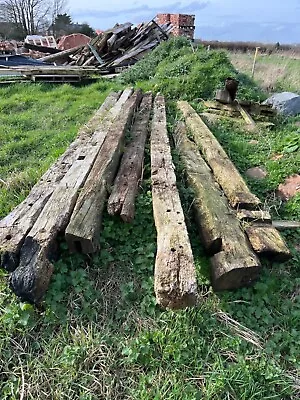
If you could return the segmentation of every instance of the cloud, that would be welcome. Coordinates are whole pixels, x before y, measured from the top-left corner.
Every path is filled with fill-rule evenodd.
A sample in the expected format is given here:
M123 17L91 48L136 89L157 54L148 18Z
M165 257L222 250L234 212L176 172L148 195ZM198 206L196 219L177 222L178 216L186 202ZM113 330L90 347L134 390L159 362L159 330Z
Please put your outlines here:
M194 13L197 11L201 10L209 5L210 1L194 1L186 5L181 2L175 2L171 4L160 7L158 6L150 7L146 4L134 7L128 8L112 11L107 10L83 9L79 9L72 13L75 18L86 19L91 18L97 18L101 19L110 18L115 18L134 15L138 14L138 15L146 17L155 17L156 14L160 12L167 13Z

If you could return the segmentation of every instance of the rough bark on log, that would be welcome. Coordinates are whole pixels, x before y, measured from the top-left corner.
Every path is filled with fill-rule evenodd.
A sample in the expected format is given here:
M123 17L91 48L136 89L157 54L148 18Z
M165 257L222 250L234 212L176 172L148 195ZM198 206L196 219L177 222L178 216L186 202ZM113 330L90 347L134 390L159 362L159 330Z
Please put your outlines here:
M148 126L152 104L152 94L146 94L143 99L131 130L131 134L132 138L122 158L121 163L116 179L115 178L113 189L108 201L108 212L112 215L120 214L123 221L130 222L133 220L135 211L135 199L142 173L145 145L148 134Z
M164 307L174 309L184 308L195 304L197 300L197 286L195 269L193 256L185 222L184 216L178 191L176 185L176 180L167 131L166 124L165 102L163 96L157 95L154 102L154 112L151 131L151 168L152 190L153 208L155 224L157 232L157 252L155 264L155 282L154 286L157 302Z
M69 147L61 157L49 168L39 181L32 189L28 197L13 210L10 214L0 221L0 266L9 271L13 271L18 266L20 249L24 242L26 236L34 224L53 192L72 164L76 160L78 150L82 144L90 138L96 127L105 117L115 104L120 96L120 93L111 93L102 105L90 120L80 128L77 138Z
M260 201L255 195L251 193L245 182L232 162L229 158L224 150L212 133L193 108L186 101L179 101L177 104L184 116L186 123L192 134L197 145L200 149L206 161L212 169L216 180L222 188L232 207L247 208L254 208L262 203Z
M286 261L291 258L291 254L289 250L278 231L271 225L272 224L268 225L255 223L245 227L245 231L253 248L256 253L263 255L269 258L274 261L281 262Z
M106 137L83 189L80 195L66 231L66 239L71 252L80 251L84 253L93 253L97 251L99 247L99 237L101 225L101 219L105 201L106 200L108 188L112 183L116 173L122 152L123 143L126 130L131 122L135 110L139 104L142 96L141 91L136 91L124 106L119 118L111 128Z
M177 147L186 172L188 184L192 189L194 193L194 200L193 205L195 212L197 227L198 225L206 250L211 254L216 254L212 259L212 267L211 271L213 286L215 290L234 289L250 283L257 278L259 271L260 264L258 259L252 250L235 214L229 207L228 203L214 179L211 171L199 153L197 146L187 138L185 124L180 124L176 130L175 136ZM222 259L222 263L217 261Z

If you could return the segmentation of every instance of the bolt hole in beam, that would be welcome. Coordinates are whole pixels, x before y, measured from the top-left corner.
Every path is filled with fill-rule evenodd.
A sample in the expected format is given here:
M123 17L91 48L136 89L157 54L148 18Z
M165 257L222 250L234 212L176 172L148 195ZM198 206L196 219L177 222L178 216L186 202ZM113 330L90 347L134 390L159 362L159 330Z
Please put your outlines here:
M13 237L9 234L10 235L6 235L5 239L7 240L11 240L12 238Z
M77 160L84 160L85 158L85 156L84 155L80 155Z
M171 252L176 252L176 249L175 248L171 248Z

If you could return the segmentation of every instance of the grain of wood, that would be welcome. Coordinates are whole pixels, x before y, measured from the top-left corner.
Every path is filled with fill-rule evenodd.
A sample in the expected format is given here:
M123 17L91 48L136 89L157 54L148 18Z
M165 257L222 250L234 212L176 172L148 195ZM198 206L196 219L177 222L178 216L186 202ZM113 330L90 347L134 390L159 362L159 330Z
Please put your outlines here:
M131 141L125 150L117 176L114 182L113 189L108 201L108 212L112 215L120 214L123 221L130 222L133 220L135 211L135 199L142 174L144 155L145 145L149 130L149 121L152 104L152 94L146 94L143 99L131 130Z
M291 258L291 254L287 246L279 233L275 227L270 224L268 225L256 223L251 223L253 224L245 225L245 231L254 250L257 253L265 256L273 261L282 262L286 261Z
M116 103L121 93L111 93L102 105L90 120L80 128L77 138L69 147L61 157L49 168L39 181L32 189L28 197L13 210L10 214L0 221L0 266L11 272L18 266L19 260L19 253L27 234L33 226L50 197L57 186L78 156L79 149L85 142L89 140L97 125L107 117L107 115Z
M98 128L87 143L76 151L76 159L57 186L32 228L29 232L21 249L19 265L10 276L10 283L11 287L16 294L23 299L37 304L43 297L48 287L54 268L52 262L55 257L57 244L56 240L59 233L63 232L68 223L80 191L105 140L108 128L113 125L116 115L117 109L120 113L123 104L131 96L132 90L126 90L112 108L108 110L108 115L99 123Z
M251 248L247 239L234 212L230 207L227 200L221 191L219 186L215 181L211 171L201 156L196 145L188 139L185 124L182 123L177 126L175 133L176 145L187 176L187 181L194 194L193 205L195 216L195 220L200 232L202 241L207 251L210 255L214 255L211 260L211 273L214 290L235 289L249 284L257 279L261 264Z
M232 207L237 208L254 208L261 204L261 203L257 196L251 193L245 182L236 168L222 147L207 126L193 108L186 101L180 101L177 103L179 110L183 113L187 126L191 132L197 145L201 151L207 163L208 163L212 170L216 180L222 188Z
M83 189L81 192L69 223L66 229L66 239L71 252L80 251L84 253L95 253L99 248L99 237L103 210L109 188L115 177L123 149L125 133L131 122L133 115L141 100L142 95L141 91L137 90L124 105L119 117L109 131L106 137Z
M166 115L164 97L157 94L154 103L154 112L151 131L151 171L152 189L153 209L155 224L157 232L157 252L156 256L154 277L155 281L154 287L157 301L162 307L174 309L183 308L194 305L197 300L197 285L194 261L183 212L179 195L176 185L176 179L167 131L166 124Z

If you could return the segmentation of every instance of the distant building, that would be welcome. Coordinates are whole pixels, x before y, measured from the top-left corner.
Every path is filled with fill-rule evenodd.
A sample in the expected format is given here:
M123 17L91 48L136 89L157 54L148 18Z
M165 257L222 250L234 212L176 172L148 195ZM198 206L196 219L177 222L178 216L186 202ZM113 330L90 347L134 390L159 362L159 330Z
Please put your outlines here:
M171 34L174 36L183 36L187 37L192 40L194 40L195 24L195 15L181 14L158 14L156 18L158 23L161 24L171 23L173 26L173 30Z

